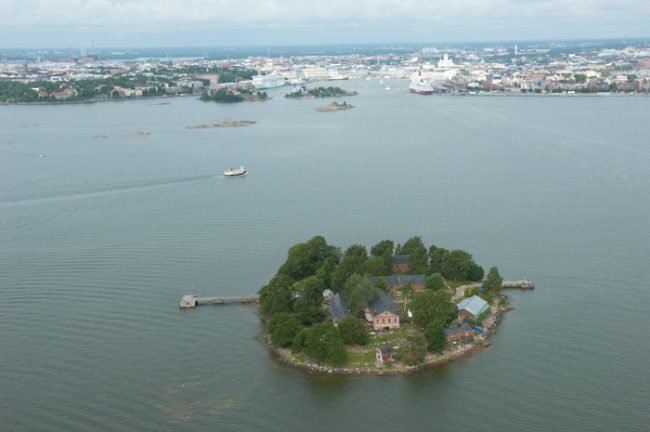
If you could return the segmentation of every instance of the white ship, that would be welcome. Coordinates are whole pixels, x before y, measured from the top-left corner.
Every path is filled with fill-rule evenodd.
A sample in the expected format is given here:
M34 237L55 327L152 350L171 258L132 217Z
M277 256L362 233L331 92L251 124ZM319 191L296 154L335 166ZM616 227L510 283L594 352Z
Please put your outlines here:
M237 169L232 169L234 168L226 169L224 172L224 176L228 177L239 176L244 176L248 173L244 166L241 166Z
M429 80L425 77L418 70L418 74L413 76L409 86L409 90L414 93L425 95L429 95L433 94L434 90L433 86Z
M265 75L256 75L252 77L252 83L256 90L265 89L281 87L285 85L285 78L273 71L269 74Z

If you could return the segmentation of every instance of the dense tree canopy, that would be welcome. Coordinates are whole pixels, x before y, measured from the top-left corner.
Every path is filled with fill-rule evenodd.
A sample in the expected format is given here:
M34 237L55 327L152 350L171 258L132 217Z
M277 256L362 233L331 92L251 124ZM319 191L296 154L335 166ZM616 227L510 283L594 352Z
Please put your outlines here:
M298 295L293 305L293 309L302 323L308 325L313 323L322 321L324 317L321 307L323 299L322 295L325 288L324 282L316 276L309 276L296 284L294 288Z
M420 327L424 328L431 324L441 327L451 321L457 307L451 301L451 297L449 293L443 290L432 291L428 290L414 294L410 307L413 314L413 319Z
M342 318L338 323L338 330L344 342L348 344L366 345L369 340L369 332L367 323L362 319L351 316Z
M368 255L365 246L359 245L351 245L345 252L340 262L332 276L332 289L335 291L340 291L347 280L353 273L363 274L365 269L365 264L368 258Z
M296 335L301 329L300 324L295 316L283 312L271 315L268 326L269 332L273 345L281 347L286 347L291 345Z
M367 276L362 276L355 273L345 282L342 292L353 315L359 317L363 315L364 310L368 307L368 303L374 300L377 295L377 288L375 287Z
M294 281L292 278L286 275L277 275L271 279L267 285L260 289L260 305L262 312L268 315L281 312L291 312L292 308L292 288Z
M397 255L409 255L409 273L414 274L419 274L427 272L428 262L428 257L427 250L419 236L415 236L408 239L403 245L399 246L396 252Z
M299 243L293 246L289 249L287 259L278 271L278 274L284 274L289 276L296 280L302 279L308 276L315 275L327 258L331 258L330 262L338 262L338 248L328 245L322 236L316 236L304 243Z
M429 324L425 329L425 337L427 341L427 350L431 352L439 352L443 350L446 344L446 336L444 330L442 326L437 326L434 324Z
M432 274L426 278L425 288L433 291L445 288L445 283L444 279L440 273L434 273Z
M382 275L388 275L391 273L391 269L393 257L394 245L393 241L389 240L383 240L371 247L371 255L374 257L378 257L382 258L384 264L383 273L371 273L369 274Z
M344 363L347 359L347 353L345 349L343 340L340 335L336 327L331 323L321 323L313 325L307 329L304 342L304 352L309 356L317 361L331 364L336 366Z
M443 265L446 262L449 251L444 248L440 248L434 245L429 248L429 258L430 262L429 269L429 273L442 273Z
M485 281L484 280L483 286L488 293L492 295L498 295L502 287L503 280L501 276L497 267L493 265L489 271Z

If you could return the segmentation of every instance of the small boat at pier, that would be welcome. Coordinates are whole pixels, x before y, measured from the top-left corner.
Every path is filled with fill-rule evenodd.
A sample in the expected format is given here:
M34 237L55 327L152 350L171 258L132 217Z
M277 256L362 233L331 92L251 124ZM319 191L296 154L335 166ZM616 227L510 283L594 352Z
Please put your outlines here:
M229 177L240 176L244 176L248 173L244 166L240 166L239 168L235 169L231 168L224 171L224 176Z

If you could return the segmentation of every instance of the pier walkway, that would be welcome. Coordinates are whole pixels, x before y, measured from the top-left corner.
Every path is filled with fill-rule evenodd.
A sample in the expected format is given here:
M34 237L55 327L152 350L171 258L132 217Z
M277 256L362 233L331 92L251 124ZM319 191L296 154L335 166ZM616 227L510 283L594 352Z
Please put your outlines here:
M191 308L195 308L200 305L204 305L211 304L215 305L236 304L245 304L256 303L260 300L258 295L237 296L212 296L204 297L193 295L184 295L181 299L179 306L183 309Z

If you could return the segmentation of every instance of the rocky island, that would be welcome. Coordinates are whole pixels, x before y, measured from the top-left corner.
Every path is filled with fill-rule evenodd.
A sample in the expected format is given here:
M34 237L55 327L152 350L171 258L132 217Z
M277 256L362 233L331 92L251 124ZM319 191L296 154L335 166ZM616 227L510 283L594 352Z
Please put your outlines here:
M231 121L225 121L221 123L203 124L192 126L188 126L187 129L204 129L221 128L242 127L251 126L257 123L256 121L246 120Z
M265 92L261 92L254 90L233 86L227 87L220 88L214 91L207 91L202 94L200 98L201 101L210 101L222 103L234 103L248 101L262 101L268 99L268 94Z
M474 262L472 255L462 250L449 250L435 246L425 247L420 237L411 237L402 246L386 239L371 247L370 254L364 245L352 245L344 251L327 243L323 237L318 236L289 248L287 259L272 279L259 291L260 311L266 330L262 337L276 357L284 363L315 373L358 375L363 374L389 375L409 373L442 364L465 355L490 344L489 337L494 331L504 312L509 310L508 300L501 292L503 281L496 267L492 267L484 279L484 269Z
M317 111L322 112L328 112L345 110L354 108L354 106L344 101L343 103L339 103L335 101L334 101L329 104L317 108Z
M355 91L347 91L339 87L322 87L308 88L303 86L298 89L292 92L285 95L286 98L307 98L314 97L319 98L328 97L332 97L355 96L359 93Z

